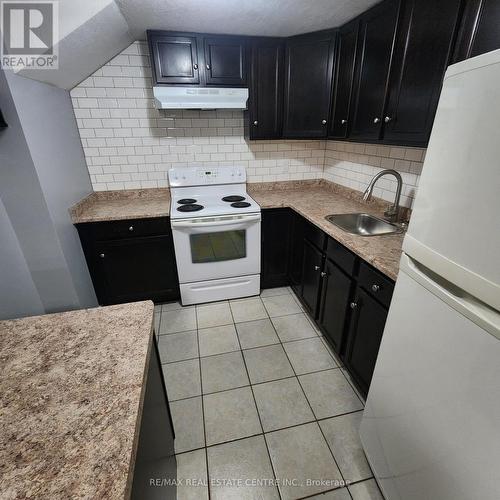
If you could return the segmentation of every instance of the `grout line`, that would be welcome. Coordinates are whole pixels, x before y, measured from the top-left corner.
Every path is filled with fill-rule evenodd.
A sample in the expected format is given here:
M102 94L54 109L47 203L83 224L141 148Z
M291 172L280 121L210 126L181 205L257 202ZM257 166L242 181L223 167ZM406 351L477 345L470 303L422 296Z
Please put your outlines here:
M201 363L201 356L199 356L198 359L200 382L201 400L203 433L204 439L205 461L206 464L207 488L208 499L210 500L211 496L210 486L210 475L208 459L207 444L207 435L205 423L205 411L204 407L203 386L203 381ZM198 348L198 354L200 354L200 343L199 338L198 319L196 307L195 306L195 311L196 333Z
M277 482L277 478L276 474L269 450L263 427L262 420L260 415L252 385L250 387L256 411L262 431L262 433L268 456L269 461L274 478ZM237 338L240 346L241 353L243 360L248 379L251 385L251 380L246 361L238 334L236 333ZM279 497L282 498L281 493L279 487L275 487ZM268 312L261 298L260 300L266 312ZM234 321L234 316L231 308L230 309ZM235 330L237 331L235 325Z

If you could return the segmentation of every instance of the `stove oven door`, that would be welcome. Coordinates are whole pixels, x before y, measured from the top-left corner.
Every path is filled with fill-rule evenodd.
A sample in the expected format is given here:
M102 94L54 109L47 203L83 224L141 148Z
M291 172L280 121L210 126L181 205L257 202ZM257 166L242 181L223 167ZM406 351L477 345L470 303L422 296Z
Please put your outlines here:
M189 283L224 278L260 274L260 258L261 250L260 233L261 217L260 213L248 214L193 218L180 220L171 220L177 265L180 283Z

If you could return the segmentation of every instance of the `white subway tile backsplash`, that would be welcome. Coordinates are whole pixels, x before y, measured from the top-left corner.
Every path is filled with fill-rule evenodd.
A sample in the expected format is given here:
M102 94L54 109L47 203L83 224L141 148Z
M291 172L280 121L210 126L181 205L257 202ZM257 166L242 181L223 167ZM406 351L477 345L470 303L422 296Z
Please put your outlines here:
M425 149L319 140L285 140L249 142L243 138L243 112L238 110L157 110L154 106L149 55L146 42L135 42L71 91L71 96L90 175L94 190L126 189L168 186L167 173L170 167L201 166L211 167L238 164L246 167L249 182L260 182L323 178L362 191L376 172L383 168L394 168L402 172L405 185L402 198L405 205L410 206L414 197L425 153ZM385 199L392 199L395 189L395 182L388 178L380 181L374 193Z

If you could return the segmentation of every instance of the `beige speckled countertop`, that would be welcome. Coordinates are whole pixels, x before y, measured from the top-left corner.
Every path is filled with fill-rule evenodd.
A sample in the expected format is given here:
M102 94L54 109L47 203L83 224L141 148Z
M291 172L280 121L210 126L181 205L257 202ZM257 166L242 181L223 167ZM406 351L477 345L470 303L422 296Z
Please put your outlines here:
M119 220L163 217L169 215L170 209L170 192L168 188L153 188L149 189L94 192L69 209L73 224L80 223Z
M120 499L129 497L141 416L146 373L152 342L153 303L148 301L4 321L0 321L0 497L4 499L25 498L48 499L89 498Z
M338 213L365 212L382 217L385 207L390 203L380 200L368 203L362 201L359 192L322 180L318 181L295 181L253 184L247 184L248 193L264 208L288 207L292 208L393 280L397 277L402 244L403 234L366 237L349 234L325 220L326 215ZM125 219L169 216L170 197L168 189L146 189L140 190L101 192L92 194L70 209L73 223L93 222Z
M266 184L248 184L248 192L262 208L290 207L380 271L395 281L398 274L404 234L397 234L365 237L348 233L325 220L325 216L332 214L363 212L382 217L385 209L389 203L378 201L367 203L362 201L359 192L325 182L320 182L310 185L306 185L292 189L272 189Z

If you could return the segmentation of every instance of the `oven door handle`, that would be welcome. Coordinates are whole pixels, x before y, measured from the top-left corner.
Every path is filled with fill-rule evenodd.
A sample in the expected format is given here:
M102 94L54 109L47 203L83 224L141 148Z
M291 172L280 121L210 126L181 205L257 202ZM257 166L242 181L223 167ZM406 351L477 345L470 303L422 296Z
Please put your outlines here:
M178 228L215 227L229 225L233 225L239 223L243 223L259 221L261 220L261 216L260 215L246 216L240 216L219 220L211 221L207 218L206 222L171 221L172 227Z

